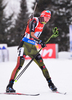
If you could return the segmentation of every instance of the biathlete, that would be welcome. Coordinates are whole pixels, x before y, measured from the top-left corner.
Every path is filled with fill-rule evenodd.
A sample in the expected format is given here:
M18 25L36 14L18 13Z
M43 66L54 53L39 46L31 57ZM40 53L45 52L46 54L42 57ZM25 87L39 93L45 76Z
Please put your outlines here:
M19 47L19 52L17 60L17 62L16 66L13 71L10 78L9 83L6 88L6 92L16 92L13 88L14 80L18 72L22 67L24 63L25 59L25 58L27 55L31 58L33 58L37 53L38 52L35 46L36 42L37 44L41 44L42 48L44 48L46 46L44 42L41 42L43 41L39 39L40 36L43 30L44 25L50 20L51 16L51 12L49 10L45 10L41 13L40 17L34 17L30 20L29 21L29 22L26 29L25 34L26 35L22 38L21 45ZM34 60L34 61L39 67L41 69L44 76L48 84L49 88L53 91L57 91L57 89L55 85L53 83L51 79L48 71L46 67L40 54L38 54Z

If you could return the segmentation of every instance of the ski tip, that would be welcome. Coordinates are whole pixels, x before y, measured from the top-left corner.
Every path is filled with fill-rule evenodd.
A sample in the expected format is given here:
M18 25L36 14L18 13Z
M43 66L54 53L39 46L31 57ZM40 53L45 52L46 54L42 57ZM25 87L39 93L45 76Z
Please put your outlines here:
M17 82L17 80L14 81Z
M57 93L65 95L68 94L66 92L62 93L63 92L56 91L56 93Z
M36 94L39 95L41 94Z

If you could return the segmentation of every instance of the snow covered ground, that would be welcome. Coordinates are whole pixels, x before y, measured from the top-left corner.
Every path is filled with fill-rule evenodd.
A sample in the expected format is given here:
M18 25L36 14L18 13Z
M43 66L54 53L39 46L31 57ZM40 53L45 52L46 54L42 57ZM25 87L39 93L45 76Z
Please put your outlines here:
M44 60L45 65L46 63L47 69L48 69L52 79L53 83L55 84L59 91L63 92L67 92L67 94L65 95L55 93L51 92L51 91L48 87L48 85L44 77L43 76L41 71L35 63L33 61L31 64L22 76L14 85L14 90L15 88L17 92L28 93L32 94L33 93L40 93L40 95L38 96L25 96L19 95L21 96L17 95L6 95L0 94L0 100L72 100L72 60L70 59L48 59ZM16 62L5 62L3 63L4 62L0 63L0 92L5 92L5 89L7 85L12 71L16 64ZM23 67L24 69L25 65L31 60L26 60L26 61Z

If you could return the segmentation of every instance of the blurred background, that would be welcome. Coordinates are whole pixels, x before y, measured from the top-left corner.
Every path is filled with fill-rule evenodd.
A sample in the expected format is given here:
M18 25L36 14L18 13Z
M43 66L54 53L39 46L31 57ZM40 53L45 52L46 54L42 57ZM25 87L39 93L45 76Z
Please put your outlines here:
M44 28L43 33L40 37L43 41L45 41L51 36L52 32L52 28L57 27L58 27L59 31L59 36L56 38L51 39L49 42L51 44L58 44L58 52L65 51L67 52L72 51L72 40L70 40L71 35L69 34L72 33L70 30L72 30L71 27L72 29L72 0L38 0L38 4L36 8L34 16L37 17L39 17L42 11L46 9L46 10L50 10L51 12L51 17L50 21L46 24ZM26 24L30 16L33 12L33 11L35 4L35 0L0 0L0 44L8 44L7 45L6 47L18 46L20 41L22 37L21 38L21 34L24 34L24 29L26 26ZM1 51L1 48L6 49L4 48L5 46L3 45L0 49ZM70 46L71 44L71 48Z

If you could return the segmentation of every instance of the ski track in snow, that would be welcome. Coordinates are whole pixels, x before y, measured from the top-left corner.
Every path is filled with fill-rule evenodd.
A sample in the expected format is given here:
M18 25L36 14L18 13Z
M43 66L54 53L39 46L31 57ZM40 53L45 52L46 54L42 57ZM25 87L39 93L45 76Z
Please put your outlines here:
M40 95L38 96L30 96L14 95L6 95L1 94L0 96L0 100L72 100L72 60L66 59L48 59L44 60L44 62L47 68L48 69L53 82L60 92L67 92L67 94L65 95L54 93L48 88L48 85L44 77L43 76L41 71L39 67L33 62L32 62L28 68L21 77L14 85L14 89L16 89L16 92L27 93L33 94L36 93L40 93ZM1 63L0 61L0 93L5 92L6 87L8 83L11 73L14 68L16 64L16 62L3 62ZM24 66L31 60L26 60L24 65L22 69L21 70L25 67Z

